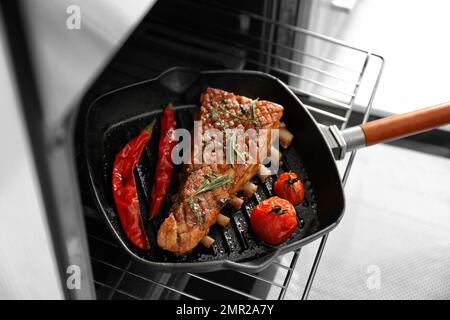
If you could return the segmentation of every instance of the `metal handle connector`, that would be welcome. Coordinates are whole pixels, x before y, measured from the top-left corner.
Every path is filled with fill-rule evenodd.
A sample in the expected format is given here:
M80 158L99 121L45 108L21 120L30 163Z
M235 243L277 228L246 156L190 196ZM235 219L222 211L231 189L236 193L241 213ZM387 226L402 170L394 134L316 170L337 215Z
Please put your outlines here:
M336 160L340 160L344 159L346 153L357 149L366 146L366 140L364 132L359 126L350 128L340 131L338 127L334 125L330 126L325 126L319 125L320 128Z

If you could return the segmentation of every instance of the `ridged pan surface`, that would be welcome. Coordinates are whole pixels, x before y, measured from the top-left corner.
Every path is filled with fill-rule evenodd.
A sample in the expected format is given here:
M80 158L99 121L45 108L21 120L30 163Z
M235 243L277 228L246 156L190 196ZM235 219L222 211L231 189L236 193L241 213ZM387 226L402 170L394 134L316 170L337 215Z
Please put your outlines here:
M298 99L281 81L267 74L251 71L212 71L200 72L182 68L173 68L154 79L119 89L101 96L92 103L86 115L85 138L85 151L92 191L99 209L113 233L124 248L130 255L157 270L169 272L201 272L230 269L254 272L260 271L279 255L298 248L328 232L336 226L342 216L344 207L344 196L338 172L330 151L314 120ZM200 95L208 86L230 91L236 94L273 101L284 106L285 110L282 119L295 137L290 147L282 151L283 157L279 173L290 170L298 174L305 186L305 200L295 208L299 222L297 229L288 241L278 246L267 245L252 232L249 222L252 209L257 203L273 195L273 183L277 176L270 177L264 184L255 177L251 180L258 185L258 191L238 211L227 205L221 212L231 218L230 224L224 228L218 225L211 226L209 235L216 240L211 248L206 248L200 244L189 254L178 257L159 248L156 243L157 230L171 208L171 196L178 192L177 176L182 166L176 168L171 187L158 216L151 221L144 220L146 232L152 246L150 251L142 251L134 247L126 238L117 215L112 193L111 176L114 157L122 147L155 117L160 118L164 107L170 100L175 106L177 128L191 129L194 116L198 109ZM141 211L143 218L148 210L149 196L154 178L159 136L159 125L151 141L145 149L135 172Z

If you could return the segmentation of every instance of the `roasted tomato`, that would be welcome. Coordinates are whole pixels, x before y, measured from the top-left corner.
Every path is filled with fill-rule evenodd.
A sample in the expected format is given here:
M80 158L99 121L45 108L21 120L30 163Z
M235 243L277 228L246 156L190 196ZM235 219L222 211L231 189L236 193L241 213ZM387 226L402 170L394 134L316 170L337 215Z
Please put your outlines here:
M289 201L294 205L296 205L302 202L304 198L304 187L302 183L298 177L296 173L291 172L287 173L287 172L280 175L274 184L274 189L276 194L281 197Z
M274 196L263 201L253 208L252 214L250 220L251 227L256 234L266 242L270 244L277 245L287 240L297 227L297 219L295 210L292 204L287 200Z

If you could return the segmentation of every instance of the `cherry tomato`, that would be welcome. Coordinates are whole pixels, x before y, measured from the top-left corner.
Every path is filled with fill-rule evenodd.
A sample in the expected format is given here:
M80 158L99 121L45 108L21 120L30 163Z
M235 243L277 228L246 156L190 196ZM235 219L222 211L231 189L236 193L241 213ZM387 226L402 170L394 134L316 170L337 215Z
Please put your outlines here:
M274 184L274 189L276 194L281 197L289 201L294 205L296 205L302 202L304 198L304 187L302 183L295 172L287 172L281 174L278 178Z
M287 200L274 196L263 201L253 208L252 214L250 219L250 223L253 230L261 239L270 244L277 245L287 240L295 230L297 226L297 219L295 210L292 204Z

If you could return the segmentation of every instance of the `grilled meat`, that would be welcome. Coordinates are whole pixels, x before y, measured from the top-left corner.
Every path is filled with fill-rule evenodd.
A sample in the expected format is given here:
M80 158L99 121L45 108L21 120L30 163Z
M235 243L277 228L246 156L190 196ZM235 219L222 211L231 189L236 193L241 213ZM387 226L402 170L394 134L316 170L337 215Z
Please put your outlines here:
M233 195L240 191L243 187L257 172L260 164L243 164L235 163L231 165L224 163L203 164L186 164L183 170L179 194L172 207L168 216L158 230L157 241L160 247L177 255L189 253L208 233L210 226L214 224L221 209ZM283 107L273 102L254 100L218 89L208 88L200 97L201 106L198 118L203 122L199 130L203 131L213 128L221 130L232 129L256 129L261 128L268 129L280 127L280 121L283 111ZM206 186L212 186L207 191L199 192ZM195 151L192 156L194 161ZM249 148L245 144L243 148Z

